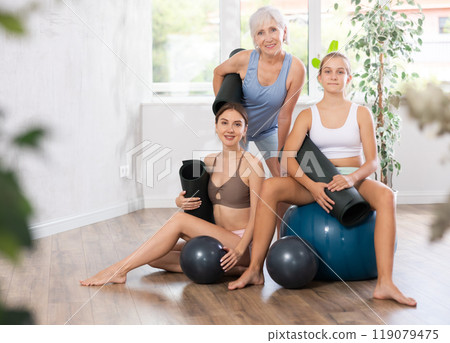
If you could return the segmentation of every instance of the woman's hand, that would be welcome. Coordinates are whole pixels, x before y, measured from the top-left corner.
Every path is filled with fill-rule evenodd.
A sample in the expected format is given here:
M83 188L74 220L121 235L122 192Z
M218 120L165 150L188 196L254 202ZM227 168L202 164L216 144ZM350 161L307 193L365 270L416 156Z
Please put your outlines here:
M328 185L325 183L319 182L315 182L314 184L309 190L313 196L316 202L328 213L333 209L332 205L334 205L335 204L333 200L326 195L325 191L325 187L326 189Z
M186 194L186 191L182 191L179 195L175 200L177 207L179 207L184 210L194 210L200 207L202 202L200 198L199 197L195 197L187 198L183 196Z
M354 186L354 182L353 178L349 175L335 175L330 183L328 183L327 187L331 192L338 191L349 188Z
M226 272L232 269L240 259L242 257L242 253L236 250L228 248L229 247L223 247L223 249L228 252L223 256L221 260L220 259L222 269Z

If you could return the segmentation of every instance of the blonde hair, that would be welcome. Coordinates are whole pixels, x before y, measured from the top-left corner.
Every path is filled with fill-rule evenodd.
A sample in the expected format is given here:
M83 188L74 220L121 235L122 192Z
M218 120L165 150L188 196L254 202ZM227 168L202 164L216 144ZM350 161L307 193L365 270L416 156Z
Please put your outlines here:
M273 19L277 24L283 31L286 29L286 37L284 42L288 45L289 39L289 33L286 21L284 17L279 10L271 6L265 6L260 8L254 13L252 15L249 20L250 32L255 46L256 46L254 38L261 26L265 23Z
M345 68L349 76L350 74L351 76L351 69L350 62L347 56L339 52L336 51L334 52L329 53L325 56L324 56L320 64L319 71L318 75L321 75L323 67L325 66L327 61L330 59L337 57L342 59L345 62L346 66Z

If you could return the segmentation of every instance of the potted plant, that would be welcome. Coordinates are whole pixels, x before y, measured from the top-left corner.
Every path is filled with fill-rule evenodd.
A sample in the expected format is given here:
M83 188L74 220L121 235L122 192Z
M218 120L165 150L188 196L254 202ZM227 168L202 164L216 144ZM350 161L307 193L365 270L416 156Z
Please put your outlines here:
M32 247L33 243L31 235L29 231L29 223L32 213L32 207L24 192L19 179L17 168L13 168L9 162L11 151L19 149L37 149L45 135L45 129L39 127L27 129L24 131L11 136L4 132L1 125L4 115L0 107L0 204L0 255L9 259L14 263L18 262L20 251L24 248L28 248ZM33 319L29 310L18 308L7 308L0 300L0 325L8 325L23 324L28 325L33 324ZM25 29L19 16L0 9L0 30L4 30L11 35L21 35L25 33Z
M406 1L415 11L407 15L394 8L405 5L405 1L400 0L396 2L395 7L390 2L379 0L366 0L367 6L361 5L361 0L350 0L355 7L351 22L355 28L350 30L348 34L349 39L345 48L355 54L356 61L362 61L362 71L353 74L353 87L357 89L357 93L362 94L373 115L376 128L377 145L380 167L379 180L392 188L392 177L395 172L399 173L401 166L394 156L394 146L400 137L400 117L397 111L402 94L398 86L402 82L419 76L415 73L409 74L403 66L413 62L412 52L420 51L419 46L423 45L420 36L423 32L422 26L424 18L420 6L413 0ZM335 10L339 6L335 4Z

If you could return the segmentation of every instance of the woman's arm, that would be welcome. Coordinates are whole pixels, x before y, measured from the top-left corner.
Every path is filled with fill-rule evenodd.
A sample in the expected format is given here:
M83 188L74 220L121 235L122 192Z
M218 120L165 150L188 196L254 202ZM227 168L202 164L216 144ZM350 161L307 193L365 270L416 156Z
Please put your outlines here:
M282 163L286 165L286 168L289 175L306 188L313 182L309 177L305 175L296 159L297 154L309 130L312 115L310 109L306 109L299 114L296 119L292 130L286 140L285 146L282 157Z
M250 215L248 223L246 229L242 238L238 244L235 249L241 256L245 251L249 245L251 241L253 236L254 224L256 212L256 207L259 197L262 185L265 178L264 168L262 163L260 160L248 153L245 155L251 160L249 164L250 173L249 177L250 199Z
M237 53L222 63L214 69L213 80L213 88L215 96L219 91L221 86L224 78L227 74L234 73L240 74L242 80L244 79L250 57L250 55L252 50L244 50Z
M176 206L184 210L194 210L200 207L201 205L201 199L198 197L191 197L187 198L185 197L186 191L183 190L175 200Z
M245 157L248 162L246 167L250 172L249 179L250 201L250 214L248 222L243 235L239 242L233 250L228 247L223 247L227 252L220 261L223 269L227 271L233 268L243 255L252 240L254 228L254 224L256 212L256 207L259 197L260 192L265 176L264 169L261 161L260 161L249 153L246 153Z
M353 173L356 181L362 180L366 178L376 171L378 163L377 156L377 148L374 125L372 116L368 109L363 106L359 106L358 109L357 116L358 124L360 129L360 133L365 161L363 165L359 169Z
M287 161L287 173L310 192L316 201L325 211L329 212L334 204L334 201L327 196L324 190L327 186L327 183L316 182L309 178L302 170L296 158L298 150L299 150L305 138L311 127L312 117L311 109L306 109L299 114L294 124L294 126L286 141L285 148L283 154L282 165L286 159Z
M285 144L287 136L288 136L291 124L292 116L294 109L304 85L305 75L305 67L303 63L297 58L293 56L292 61L291 68L288 76L287 83L287 92L285 100L279 114L278 119L278 150L280 150Z

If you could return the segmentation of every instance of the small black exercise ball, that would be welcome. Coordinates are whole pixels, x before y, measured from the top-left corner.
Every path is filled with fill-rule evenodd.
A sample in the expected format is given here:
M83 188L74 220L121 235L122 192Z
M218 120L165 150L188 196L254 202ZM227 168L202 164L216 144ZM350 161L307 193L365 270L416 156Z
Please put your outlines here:
M289 288L294 289L303 287L313 280L317 272L319 264L314 248L307 242L295 236L286 236L275 242L271 247L268 252L266 264L269 274L274 281L285 288Z
M226 253L221 243L217 239L207 236L198 236L188 241L182 249L180 256L180 264L185 275L193 281L200 284L209 284L218 282L224 276L224 271L220 264L220 260Z

